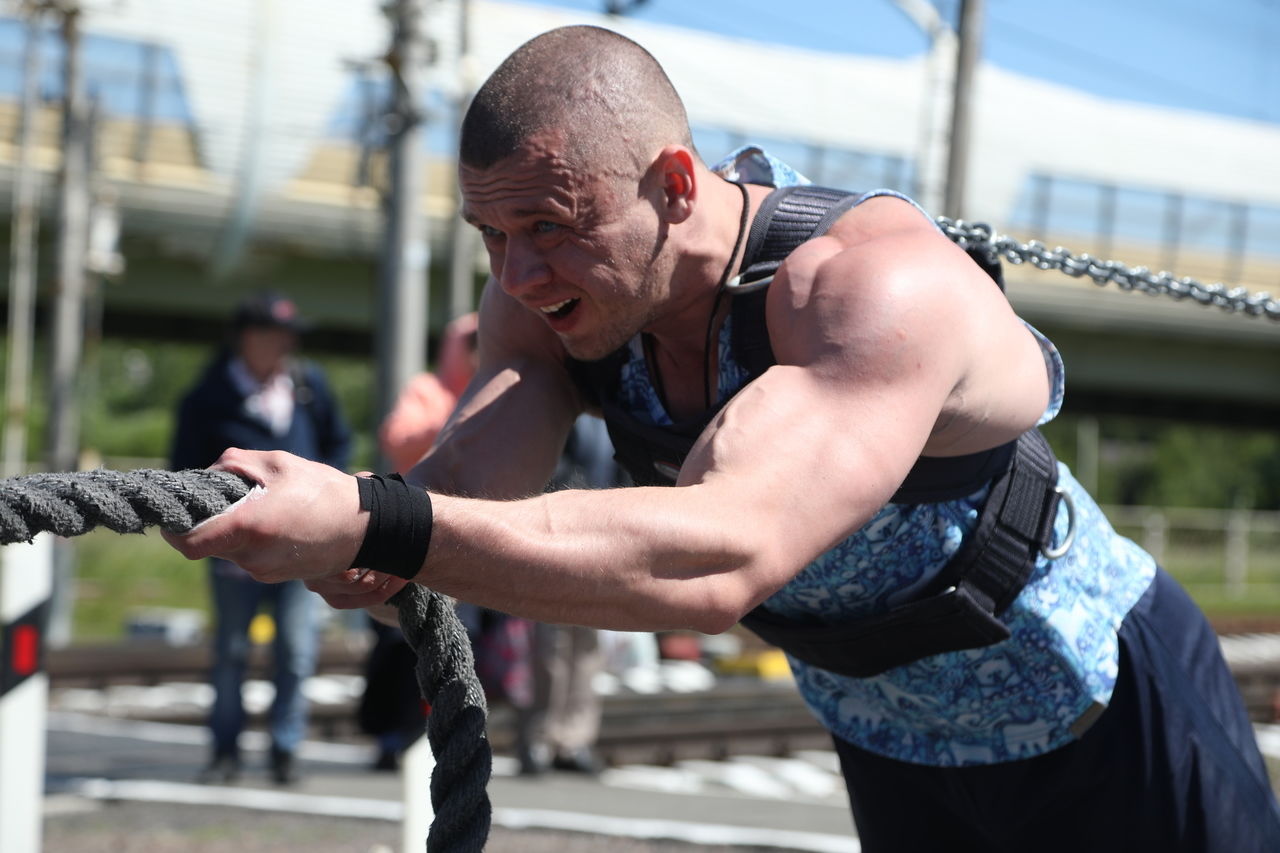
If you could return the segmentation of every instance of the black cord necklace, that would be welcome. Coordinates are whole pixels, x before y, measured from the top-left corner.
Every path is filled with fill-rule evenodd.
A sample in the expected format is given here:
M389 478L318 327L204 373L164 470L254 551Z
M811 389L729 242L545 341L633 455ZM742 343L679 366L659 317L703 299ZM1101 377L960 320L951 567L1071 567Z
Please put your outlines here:
M750 204L748 190L744 184L736 183L742 194L742 208L739 227L734 246L717 285L715 297L708 321L704 346L704 392L705 408L709 410L712 406L713 398L711 387L711 373L710 360L714 355L718 368L719 348L712 349L712 341L715 321L727 283L731 276L738 253L741 248L746 234Z
M734 267L734 262L743 243L747 229L749 210L749 196L745 185L734 182L742 193L742 209L738 232L733 249L717 284L715 297L708 322L704 345L704 400L706 409L710 409L712 404L710 359L712 355L712 341L715 319L724 293ZM653 349L652 337L643 334L642 341L653 384L664 406L670 411L669 403ZM718 349L716 355L718 361Z

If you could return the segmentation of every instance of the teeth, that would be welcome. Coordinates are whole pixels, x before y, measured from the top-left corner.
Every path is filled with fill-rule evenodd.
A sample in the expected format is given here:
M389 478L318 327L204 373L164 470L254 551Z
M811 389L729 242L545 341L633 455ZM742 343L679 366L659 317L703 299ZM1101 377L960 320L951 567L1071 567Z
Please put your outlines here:
M544 306L540 309L543 313L550 314L558 311L573 301L571 298L562 301L553 305Z

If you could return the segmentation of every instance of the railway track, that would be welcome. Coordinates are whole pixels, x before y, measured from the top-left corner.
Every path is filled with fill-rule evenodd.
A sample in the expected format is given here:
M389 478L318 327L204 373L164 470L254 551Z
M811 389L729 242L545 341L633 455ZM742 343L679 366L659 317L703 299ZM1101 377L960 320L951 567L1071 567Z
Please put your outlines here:
M688 692L620 693L603 697L603 716L597 748L610 764L641 763L667 764L690 758L718 759L737 754L785 755L801 749L829 747L830 741L790 684L745 677L720 678L710 689ZM204 646L168 647L144 642L51 649L47 661L54 707L164 722L202 725L207 714L203 701L209 662ZM355 709L368 643L350 640L324 643L319 654L316 681L330 683L321 691L333 701L312 700L310 717L313 734L324 739L369 741L357 728ZM489 736L496 753L511 753L515 728L512 708L499 705L490 710ZM270 662L267 648L255 648L246 679L268 679ZM250 726L263 727L266 714L250 710Z
M604 697L599 751L611 765L638 763L665 765L685 759L719 759L742 754L786 756L799 750L828 748L829 738L808 711L790 683L767 682L751 677L718 678L712 688L690 692L620 693ZM205 647L171 647L143 644L118 645L70 647L48 653L53 705L74 694L79 699L79 710L93 710L94 696L101 696L99 712L141 719L203 724L206 712L196 701L151 701L111 711L112 693L184 683L193 691L203 686L209 665ZM319 658L318 679L330 679L332 701L312 701L313 734L326 739L368 741L356 726L355 707L368 643L350 640L325 644ZM1280 633L1253 633L1222 636L1222 647L1252 718L1259 723L1280 721ZM512 709L500 705L492 709L489 730L495 753L511 753L514 724ZM248 678L266 678L268 671L267 649L257 649ZM251 725L263 725L262 714L251 714Z

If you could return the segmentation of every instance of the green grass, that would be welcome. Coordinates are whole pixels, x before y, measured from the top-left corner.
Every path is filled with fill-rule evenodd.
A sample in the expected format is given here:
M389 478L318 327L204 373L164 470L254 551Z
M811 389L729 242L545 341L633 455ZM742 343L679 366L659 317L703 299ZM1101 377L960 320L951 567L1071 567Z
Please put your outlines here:
M1225 580L1226 555L1223 531L1173 529L1169 531L1161 561L1163 566L1176 578L1211 619L1225 618L1280 622L1280 543L1274 533L1255 532L1249 537L1247 566L1243 589L1228 589ZM1117 525L1117 531L1141 543L1143 534L1140 529Z
M1227 590L1219 583L1202 584L1180 581L1189 594L1211 619L1217 617L1247 617L1280 622L1280 584L1250 584L1240 593Z
M73 619L75 642L113 641L123 637L130 614L141 608L162 607L196 610L208 616L210 611L209 588L205 561L189 561L174 550L153 529L142 535L120 535L104 530L95 530L74 540L77 569L76 598Z
M99 529L74 540L76 549L77 581L74 628L76 642L110 641L123 638L129 616L139 608L170 607L197 610L209 618L210 608L206 563L188 561L166 544L154 529L143 535L119 535ZM1250 582L1242 595L1232 595L1222 585L1221 553L1211 549L1200 552L1184 549L1175 556L1170 553L1170 570L1211 618L1280 619L1280 555L1253 553L1250 568Z

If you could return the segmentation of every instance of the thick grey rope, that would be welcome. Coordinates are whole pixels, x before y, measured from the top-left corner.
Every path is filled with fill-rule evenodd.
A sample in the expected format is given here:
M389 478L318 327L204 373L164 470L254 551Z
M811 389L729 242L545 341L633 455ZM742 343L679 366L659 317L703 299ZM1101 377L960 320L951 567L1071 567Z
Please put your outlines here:
M491 751L486 732L487 701L476 677L471 645L449 599L420 585L410 584L388 601L398 608L398 619L406 639L417 654L416 672L421 693L430 707L427 722L427 737L438 767L448 767L448 773L432 772L431 799L435 813L427 841L428 853L470 853L482 851L490 830L491 808L486 790L491 770Z
M442 595L412 584L388 601L397 607L402 630L418 658L417 677L422 694L430 709L427 735L436 760L430 787L434 816L426 847L428 853L470 853L483 850L490 827L491 808L486 789L491 769L491 752L485 729L487 706L475 673L470 643L450 603ZM221 511L247 494L252 484L229 472L202 470L172 471L144 469L129 472L102 470L57 474L36 474L0 480L0 545L30 540L41 531L74 537L99 526L121 533L139 533L151 525L179 534Z
M221 511L247 493L250 487L241 477L225 472L198 470L179 472L145 469L127 473L101 470L64 474L37 474L0 480L0 544L31 540L35 534L48 531L63 536L77 536L101 525L119 533L141 533L147 526L158 526L169 532L183 532Z

